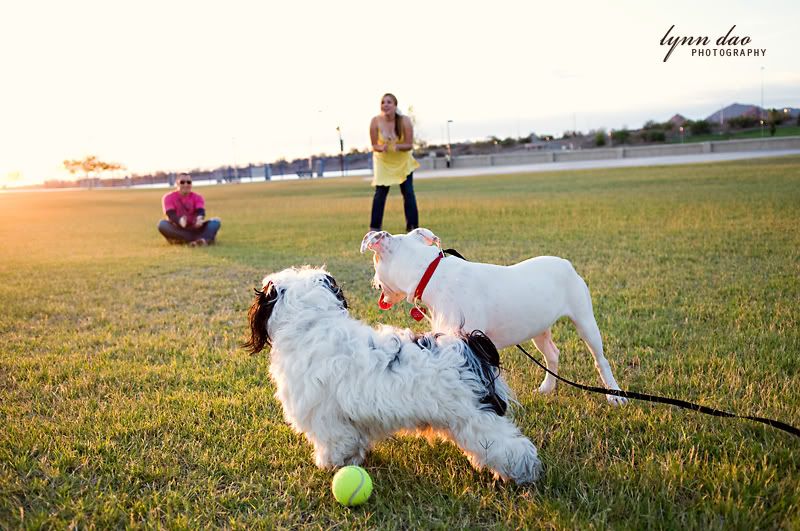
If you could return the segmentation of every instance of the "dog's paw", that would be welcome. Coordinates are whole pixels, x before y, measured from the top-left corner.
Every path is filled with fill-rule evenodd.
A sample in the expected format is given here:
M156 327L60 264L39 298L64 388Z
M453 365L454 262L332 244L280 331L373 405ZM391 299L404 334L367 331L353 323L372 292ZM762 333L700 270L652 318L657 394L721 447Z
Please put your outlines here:
M344 466L358 466L362 465L365 461L366 455L366 451L362 449L356 453L350 456L344 457L343 462Z
M334 470L340 467L342 465L337 465L329 459L321 457L318 454L315 458L315 464L319 469L324 470Z
M613 395L606 395L607 400L610 405L615 406L622 406L628 404L628 399L626 398Z
M557 386L556 382L552 382L544 381L538 389L538 393L545 395L552 394L556 390Z

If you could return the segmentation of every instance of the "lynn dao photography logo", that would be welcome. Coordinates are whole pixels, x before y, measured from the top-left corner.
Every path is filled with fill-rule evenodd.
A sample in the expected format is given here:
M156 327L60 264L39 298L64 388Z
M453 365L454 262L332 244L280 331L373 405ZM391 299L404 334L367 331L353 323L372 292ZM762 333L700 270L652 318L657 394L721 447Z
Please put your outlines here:
M691 50L691 57L765 57L767 49L749 46L752 42L751 36L735 34L735 24L725 34L720 36L713 42L715 46L713 48L711 38L707 36L678 36L674 23L660 41L661 46L668 46L669 48L662 62L666 62L678 47L689 46Z

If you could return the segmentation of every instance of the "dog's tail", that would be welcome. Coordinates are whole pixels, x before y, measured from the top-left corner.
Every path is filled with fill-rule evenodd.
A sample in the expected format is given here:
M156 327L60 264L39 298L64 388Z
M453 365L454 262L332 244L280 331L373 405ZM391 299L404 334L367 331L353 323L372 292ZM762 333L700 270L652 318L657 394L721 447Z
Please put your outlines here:
M500 416L505 415L509 398L508 390L502 380L498 381L500 368L500 356L494 343L481 331L475 330L463 338L471 352L466 355L467 364L472 372L476 374L486 389L486 394L481 398L480 402Z
M260 352L264 349L266 345L271 345L271 340L268 330L268 321L272 313L275 304L277 300L277 292L272 284L269 282L263 290L254 290L256 295L255 299L248 312L248 317L251 335L249 339L241 344L241 347L247 350L249 354L255 354Z

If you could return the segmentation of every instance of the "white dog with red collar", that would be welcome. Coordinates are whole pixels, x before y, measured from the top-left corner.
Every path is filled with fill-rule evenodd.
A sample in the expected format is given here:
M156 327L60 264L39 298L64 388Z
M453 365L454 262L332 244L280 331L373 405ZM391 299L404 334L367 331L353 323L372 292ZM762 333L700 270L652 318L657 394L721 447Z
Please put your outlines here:
M362 239L361 252L373 250L374 285L381 290L380 307L387 309L404 298L416 306L421 302L431 310L434 327L441 330L470 332L481 329L499 349L531 340L544 356L549 370L558 373L559 350L552 340L550 328L560 317L569 316L591 352L602 383L608 389L620 390L604 354L601 334L595 319L588 287L569 261L558 257L544 256L529 259L511 266L503 266L471 262L452 256L441 258L440 239L428 229L418 228L405 235L393 235L384 231L371 231ZM538 391L551 394L556 388L557 380L548 373ZM613 405L625 404L627 399L606 394L608 402Z

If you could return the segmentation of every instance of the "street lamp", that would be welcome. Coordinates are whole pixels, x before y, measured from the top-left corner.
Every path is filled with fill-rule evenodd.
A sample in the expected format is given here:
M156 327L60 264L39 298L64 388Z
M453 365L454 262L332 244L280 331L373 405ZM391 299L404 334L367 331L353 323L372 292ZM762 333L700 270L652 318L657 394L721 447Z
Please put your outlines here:
M232 151L233 161L233 176L234 182L238 182L238 164L236 152L236 139L234 135L231 140Z
M341 176L344 177L344 157L343 142L341 130L340 126L336 126L336 130L338 134L340 147L340 164Z
M760 66L761 76L761 105L760 116L758 116L762 119L762 123L763 123L764 113L764 66ZM763 135L763 130L762 132L762 137Z
M682 145L684 142L684 127L682 126L679 127L681 141Z
M319 122L324 109L317 109L315 113L312 114L313 126L310 133L309 140L309 153L308 162L310 177L313 178L314 174L314 142L313 138L314 134L319 126ZM323 175L319 175L320 177Z
M447 168L450 168L452 159L451 143L450 130L450 124L454 121L448 118L447 123L447 153L446 164Z

